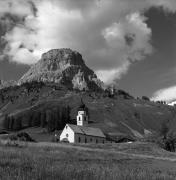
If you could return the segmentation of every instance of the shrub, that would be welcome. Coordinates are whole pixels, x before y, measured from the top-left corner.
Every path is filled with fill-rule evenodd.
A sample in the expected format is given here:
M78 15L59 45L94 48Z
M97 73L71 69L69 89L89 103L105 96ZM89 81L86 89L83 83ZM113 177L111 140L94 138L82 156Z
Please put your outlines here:
M134 99L134 97L133 97L128 93L123 90L118 90L117 93L117 95L122 96L123 96L124 99Z
M176 133L175 133L172 131L171 131L167 134L166 138L162 138L160 139L160 143L161 147L168 151L173 152L175 152L176 146Z
M142 100L146 101L150 101L150 99L146 96L142 96Z
M30 137L28 133L24 132L20 132L20 133L10 135L9 138L9 140L14 141L18 141L16 140L20 141L31 142L35 142L35 140L34 140Z
M158 139L158 144L163 148L168 151L175 152L176 146L176 133L171 130L170 129L168 126L167 122L163 122L160 129L160 137Z

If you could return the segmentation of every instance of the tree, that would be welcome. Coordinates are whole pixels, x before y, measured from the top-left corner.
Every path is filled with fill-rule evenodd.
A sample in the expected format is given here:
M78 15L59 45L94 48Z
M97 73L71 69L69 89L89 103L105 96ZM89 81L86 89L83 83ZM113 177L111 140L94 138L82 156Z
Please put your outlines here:
M22 126L22 122L20 118L16 118L18 119L14 119L13 130L21 130Z
M8 130L9 128L9 118L7 114L6 113L3 121L3 127Z
M5 102L5 98L3 94L1 94L1 100L3 104Z
M46 113L45 112L41 112L40 121L40 125L43 129L46 125Z
M142 96L142 100L146 101L150 101L150 99L146 96Z
M67 118L66 111L65 107L62 107L61 112L61 125L63 129L67 122L66 119Z
M37 111L33 111L32 113L31 120L31 126L40 126L40 123L41 113Z
M66 107L66 122L69 123L71 119L70 115L71 111L71 109L69 105Z
M14 127L13 129L14 125L14 118L15 117L11 116L9 118L9 128L10 130L14 130Z
M61 122L62 126L61 124L62 128L64 128L66 124L70 122L71 119L70 116L71 109L70 106L66 106L68 107L62 107L61 114L61 120L62 124Z
M171 132L168 132L165 145L166 145L165 149L172 152L175 152L176 136L176 133L172 132L174 131L169 131Z
M134 99L134 97L133 97L128 93L123 90L119 89L117 93L119 96L123 96L124 99Z
M159 142L164 149L168 151L175 152L176 138L176 133L169 129L167 122L163 122L160 129L160 133L161 137L160 142Z
M159 129L160 135L164 138L162 139L166 139L167 135L168 131L169 133L169 128L167 122L165 121L163 122L162 122L160 130Z
M54 126L55 130L57 130L61 129L62 125L61 119L60 108L55 108L54 111L53 115L54 121Z
M54 130L55 123L53 118L52 111L51 110L47 110L46 113L46 119L48 132L50 132Z

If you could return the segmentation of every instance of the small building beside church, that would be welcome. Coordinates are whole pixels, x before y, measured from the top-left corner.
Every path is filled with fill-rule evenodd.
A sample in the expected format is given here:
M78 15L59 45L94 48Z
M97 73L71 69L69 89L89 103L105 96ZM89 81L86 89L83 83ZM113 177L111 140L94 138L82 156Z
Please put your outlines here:
M66 124L66 125L62 132L60 136L60 141L63 141L71 143L105 143L106 139L106 138L103 132L98 128L88 127L89 119L88 109L83 102L82 102L81 106L78 108L77 121L77 125L70 124Z

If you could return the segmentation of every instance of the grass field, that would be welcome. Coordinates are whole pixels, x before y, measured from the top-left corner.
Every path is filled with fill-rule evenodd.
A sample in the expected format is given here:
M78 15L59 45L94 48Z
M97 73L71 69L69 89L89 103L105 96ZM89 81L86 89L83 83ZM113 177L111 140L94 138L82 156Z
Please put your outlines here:
M160 149L155 145L151 144L141 143L128 144L100 145L95 146L91 145L82 145L82 146L66 144L42 143L25 144L25 143L18 147L8 146L1 143L0 148L0 179L7 180L7 179L18 180L31 180L35 179L40 180L46 179L51 180L59 179L58 180L126 180L130 179L133 180L149 180L156 179L169 180L176 179L176 154L166 152ZM128 153L127 149L130 150Z

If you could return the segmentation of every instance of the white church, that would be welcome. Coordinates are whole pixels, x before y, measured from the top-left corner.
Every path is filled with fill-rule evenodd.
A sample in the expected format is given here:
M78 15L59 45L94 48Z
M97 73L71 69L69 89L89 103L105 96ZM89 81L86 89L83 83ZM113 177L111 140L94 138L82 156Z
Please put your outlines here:
M62 132L60 136L60 140L61 142L78 143L105 143L106 139L106 138L103 132L98 128L88 127L89 120L88 117L88 109L83 102L82 102L81 106L78 109L77 121L77 125L70 124L66 124L66 125Z

